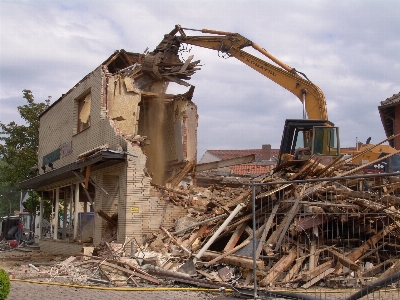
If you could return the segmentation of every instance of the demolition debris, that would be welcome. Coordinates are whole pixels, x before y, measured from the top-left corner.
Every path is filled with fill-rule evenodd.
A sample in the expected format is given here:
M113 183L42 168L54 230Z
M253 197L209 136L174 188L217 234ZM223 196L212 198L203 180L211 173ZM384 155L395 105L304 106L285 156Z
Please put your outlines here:
M323 165L315 158L304 161L290 161L279 166L273 174L249 179L256 186L255 203L256 228L252 223L252 190L250 186L232 187L217 184L206 188L191 186L185 187L153 185L152 190L162 200L187 209L187 215L177 220L173 228L160 227L159 232L146 237L144 245L140 244L133 238L120 245L109 239L94 247L83 247L81 256L73 256L51 265L29 262L7 269L13 278L44 280L89 285L133 286L168 285L177 282L211 288L221 287L229 288L232 281L237 282L237 286L250 287L253 274L253 257L255 261L257 280L262 287L270 287L307 289L316 285L332 288L341 287L360 287L388 277L400 270L399 243L400 198L396 193L400 185L400 179L394 174L381 174L357 175L363 168L345 165L343 159L338 159L328 165ZM101 212L100 216L107 220L108 226L115 227L115 217ZM257 249L253 249L253 232L256 237ZM193 167L192 163L189 168L184 168L188 173ZM9 250L3 242L2 249Z

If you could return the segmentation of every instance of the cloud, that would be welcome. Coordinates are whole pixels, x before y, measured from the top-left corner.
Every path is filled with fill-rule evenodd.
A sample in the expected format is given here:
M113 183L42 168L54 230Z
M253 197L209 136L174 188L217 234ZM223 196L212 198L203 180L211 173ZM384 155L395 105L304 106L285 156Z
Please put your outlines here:
M148 47L152 51L167 33L177 24L190 28L199 29L205 28L239 33L263 47L280 60L306 74L310 80L322 89L326 97L329 119L340 127L341 146L353 146L356 136L363 140L370 136L377 143L385 138L377 107L380 102L400 91L399 75L400 63L398 56L400 49L400 20L397 13L400 9L400 2L396 1L254 1L210 1L206 0L192 1L99 1L1 1L0 20L0 88L1 122L7 122L18 119L17 106L23 104L22 89L31 89L37 100L44 100L50 95L56 100L118 49L141 53ZM235 149L260 148L262 144L269 143L278 148L285 118L302 118L302 106L296 97L271 81L233 58L225 59L218 57L217 51L193 47L190 53L183 53L184 58L193 53L203 63L202 69L192 76L191 83L196 86L194 97L199 113L199 157L208 149L231 148ZM194 31L186 31L191 35L202 34ZM250 52L259 56L256 51L246 48ZM170 91L179 90L171 85Z

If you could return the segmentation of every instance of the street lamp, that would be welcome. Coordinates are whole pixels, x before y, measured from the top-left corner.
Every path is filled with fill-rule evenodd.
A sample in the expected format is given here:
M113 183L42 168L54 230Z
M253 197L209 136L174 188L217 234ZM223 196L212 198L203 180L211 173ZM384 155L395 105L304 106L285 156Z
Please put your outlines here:
M9 204L9 215L11 215L11 202L9 198L5 195L0 195L2 197L4 197L8 200Z

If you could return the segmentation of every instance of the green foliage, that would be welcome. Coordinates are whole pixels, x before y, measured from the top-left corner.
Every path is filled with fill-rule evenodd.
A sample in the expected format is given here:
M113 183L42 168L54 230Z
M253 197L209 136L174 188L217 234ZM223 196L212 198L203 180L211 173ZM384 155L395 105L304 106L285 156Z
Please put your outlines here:
M35 191L30 190L29 192L28 190L28 197L23 206L31 212L34 213L39 210L40 203L39 199L40 195ZM51 203L50 200L43 200L43 218L49 220L50 220L50 216L52 211Z
M5 270L1 269L0 270L0 300L8 299L7 298L7 297L10 291L11 286L9 276Z
M23 90L23 96L26 100L27 104L17 107L21 117L27 123L24 125L19 125L13 121L8 124L0 123L0 157L5 164L0 166L1 179L17 189L18 183L27 179L35 175L32 168L37 165L37 155L39 140L39 116L49 107L50 101L50 96L45 102L35 103L33 93L29 90Z
M2 173L0 173L0 216L2 216L9 215L11 210L11 215L14 211L19 209L19 201L20 195L19 191L14 190L12 186L11 186L6 182L2 179ZM0 158L0 168L5 165L5 164Z

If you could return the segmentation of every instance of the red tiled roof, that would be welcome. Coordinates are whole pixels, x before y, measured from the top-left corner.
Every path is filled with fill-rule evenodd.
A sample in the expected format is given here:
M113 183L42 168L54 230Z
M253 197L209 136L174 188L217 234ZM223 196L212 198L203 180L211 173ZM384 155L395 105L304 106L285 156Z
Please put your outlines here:
M241 164L243 165L238 165L230 166L230 171L231 169L232 174L239 175L251 175L249 174L259 175L264 174L270 171L272 167L275 167L273 165L269 165L251 164Z
M261 160L262 153L262 149L246 149L242 150L208 150L206 151L221 159L222 160L230 159L238 157L245 156L253 154L257 157L255 158ZM278 157L279 153L279 149L271 149L271 159L273 156Z

